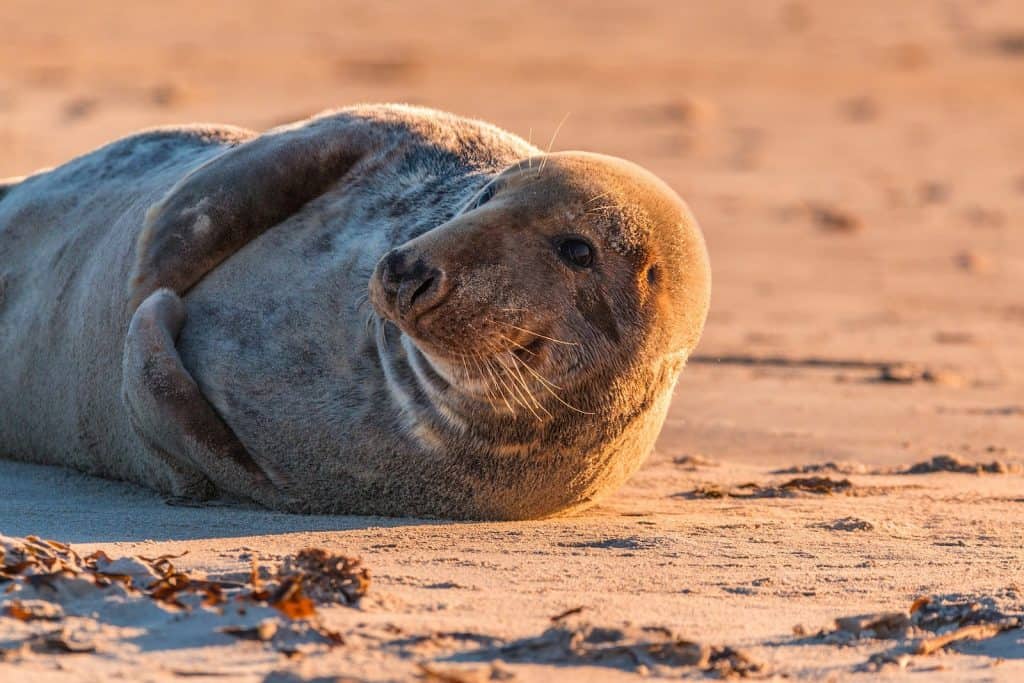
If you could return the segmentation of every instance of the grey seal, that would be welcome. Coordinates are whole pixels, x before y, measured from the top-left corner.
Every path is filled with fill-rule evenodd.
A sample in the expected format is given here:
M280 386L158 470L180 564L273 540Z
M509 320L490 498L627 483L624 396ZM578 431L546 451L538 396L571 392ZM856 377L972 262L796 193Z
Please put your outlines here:
M69 466L97 475L136 482L166 493L202 499L227 493L287 511L487 519L536 518L582 507L621 484L650 453L684 362L699 340L710 302L710 266L701 231L683 201L663 181L628 161L583 151L548 154L490 124L414 106L378 105L341 109L261 134L223 125L157 129L122 139L54 169L0 186L0 455L28 461Z

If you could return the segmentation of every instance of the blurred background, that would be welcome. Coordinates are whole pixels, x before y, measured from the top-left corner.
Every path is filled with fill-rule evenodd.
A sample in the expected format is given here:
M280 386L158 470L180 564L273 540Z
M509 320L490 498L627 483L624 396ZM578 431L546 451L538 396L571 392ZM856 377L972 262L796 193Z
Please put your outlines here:
M142 3L1 1L0 9L0 176L25 174L55 164L143 127L195 121L224 122L260 130L346 104L381 101L421 104L488 120L546 147L600 151L629 158L663 176L689 202L707 234L715 277L713 307L704 341L677 394L662 443L675 450L675 438L725 457L754 458L787 452L793 461L857 455L867 460L906 459L901 449L1005 449L1024 440L1024 8L1013 0L673 2L206 2Z

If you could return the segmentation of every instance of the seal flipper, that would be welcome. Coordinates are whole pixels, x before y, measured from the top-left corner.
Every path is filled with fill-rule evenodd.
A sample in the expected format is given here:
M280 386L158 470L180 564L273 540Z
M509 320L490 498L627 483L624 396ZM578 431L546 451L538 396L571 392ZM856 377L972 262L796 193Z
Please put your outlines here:
M124 347L123 361L122 395L134 429L144 442L170 464L173 470L180 475L176 494L204 498L212 493L211 481L219 489L280 510L293 507L285 494L274 485L203 396L197 384L182 364L175 346L175 339L184 323L186 314L184 303L172 291L160 289L146 298L133 315Z
M366 123L355 117L331 116L266 134L228 150L185 176L161 201L150 207L137 243L136 258L130 284L130 301L133 309L158 288L166 287L181 295L209 271L247 243L300 209L303 205L322 194L372 150L378 138Z

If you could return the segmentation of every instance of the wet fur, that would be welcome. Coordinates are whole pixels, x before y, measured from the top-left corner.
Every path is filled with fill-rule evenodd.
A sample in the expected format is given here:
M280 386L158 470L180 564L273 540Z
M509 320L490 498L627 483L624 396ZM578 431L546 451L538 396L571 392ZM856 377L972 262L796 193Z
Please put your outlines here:
M505 519L535 517L580 507L621 483L646 458L663 420L674 383L703 326L710 283L702 240L686 210L657 255L686 277L663 277L656 288L633 286L654 254L643 235L617 245L632 267L619 266L606 285L571 298L584 343L565 356L571 410L534 386L548 413L540 420L525 410L486 409L487 402L450 400L451 389L431 368L412 339L366 304L368 283L382 254L458 219L486 183L539 152L526 142L486 124L423 109L384 106L347 109L258 137L243 129L202 127L156 131L123 140L0 191L0 277L7 285L0 307L0 450L7 457L64 465L182 495L206 497L219 491L247 495L271 507L299 511ZM281 195L274 191L295 176L284 171L270 184L262 166L276 161L313 172ZM229 193L204 228L202 198L220 196L213 189ZM461 258L485 260L487 251L467 242ZM561 195L556 183L537 202L555 207ZM542 172L573 174L571 158ZM529 225L532 208L517 209L519 225ZM236 198L259 197L266 205L252 206ZM609 226L630 218L612 210ZM275 152L277 140L300 142ZM328 148L324 160L310 158Z

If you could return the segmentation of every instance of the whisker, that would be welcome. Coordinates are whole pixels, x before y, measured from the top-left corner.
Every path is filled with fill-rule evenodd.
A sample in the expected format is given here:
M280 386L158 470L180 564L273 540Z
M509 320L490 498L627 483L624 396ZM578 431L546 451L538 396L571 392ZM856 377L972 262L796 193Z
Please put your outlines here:
M498 384L498 381L492 368L490 359L481 357L481 358L488 373L495 382L494 386L503 402L504 402L506 406L513 415L515 414L515 410L509 402L505 395L505 393Z
M532 374L543 383L554 390L562 390L563 388L555 384L542 375L523 360L519 358L512 353L512 357L516 359L520 363Z
M498 381L495 370L493 370L492 365L488 359L481 355L480 357L488 374L490 379L489 386L497 400L504 402L511 412L515 415L515 410L509 403L505 395L504 389Z
M530 127L528 133L528 143L532 148L532 139L533 129L534 128ZM527 158L528 164L528 170L532 170L532 163L533 155Z
M503 340L515 346L519 349L533 356L537 355L535 352L525 347L511 339L503 335L500 335Z
M499 379L508 391L509 398L516 403L531 412L533 412L530 406L522 397L518 391L514 381L507 369L497 356L493 356L490 360L497 365L495 367L495 372Z
M459 351L453 352L462 360L467 376L471 375L470 374L466 360L468 359L473 365L476 371L476 378L481 381L486 400L493 410L497 410L496 399L500 393L499 388L493 380L493 373L488 369L486 374L479 361L486 361L485 357L479 352L471 352L467 353ZM468 322L467 325L471 331L475 331L475 326ZM503 394L500 398L504 399Z
M490 322L498 324L503 324L518 330L555 343L570 346L580 346L579 342L571 342L557 339L547 336L541 334L528 329L517 326L503 321L491 320Z
M385 322L377 318L378 323L377 326L379 342L382 344L385 350L389 350L389 344L387 334L387 326Z
M492 409L496 410L497 408L495 401L496 397L494 388L484 375L484 374L477 359L477 355L473 354L470 358L477 370L477 373L484 382L484 389L487 400Z
M509 392L509 397L528 411L532 412L528 400L527 402L516 384L515 379L502 361L501 356L501 350L489 345L487 349L493 355L488 358L491 361L495 362L495 373Z
M540 405L528 390L519 383L509 369L501 359L500 354L494 357L499 366L503 369L511 384L511 388L521 400L521 404L538 420L542 420L540 416L532 406L531 401L535 404Z
M522 360L517 358L510 352L507 354L513 358L512 368L515 372L523 389L527 392L531 399L538 408L551 418L553 416L551 412L546 409L533 393L528 382L516 365L516 361L523 365L524 363Z
M583 410L567 402L556 393L556 390L563 389L549 380L523 360L517 357L514 353L508 352L514 361L523 367L541 383L541 387L550 394L563 405L578 413L585 414L594 414L594 413ZM516 370L523 385L529 391L528 386L521 372L516 367ZM520 347L526 349L513 340L501 334L501 338L508 342ZM551 413L544 408L531 393L531 397L541 408L546 413L551 417Z
M545 156L541 161L538 167L538 175L542 172L546 161L551 152L553 145L558 134L571 112L567 112L556 128L549 142Z
M566 407L578 413L588 415L592 415L596 414L595 412L585 411L569 403L562 398L550 388L548 387L549 381L544 378L526 363L520 359L516 358L524 367L542 381L541 387L544 389L560 403Z

